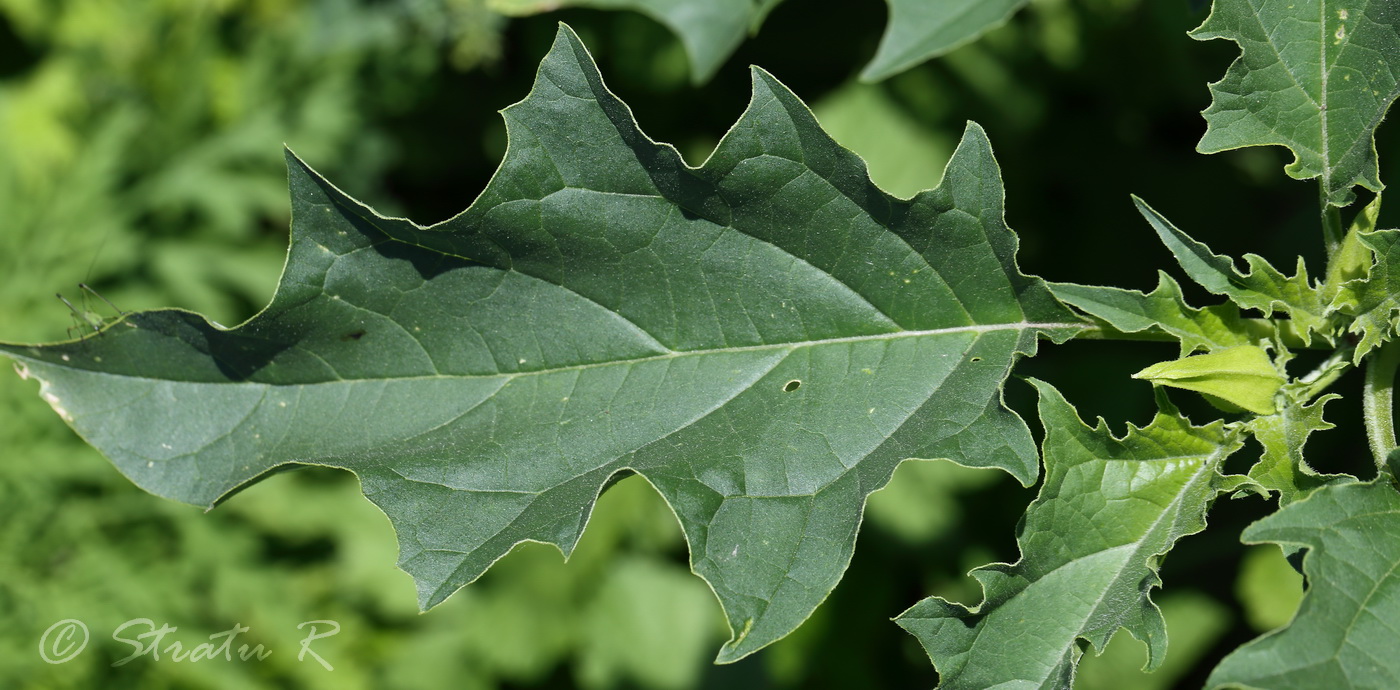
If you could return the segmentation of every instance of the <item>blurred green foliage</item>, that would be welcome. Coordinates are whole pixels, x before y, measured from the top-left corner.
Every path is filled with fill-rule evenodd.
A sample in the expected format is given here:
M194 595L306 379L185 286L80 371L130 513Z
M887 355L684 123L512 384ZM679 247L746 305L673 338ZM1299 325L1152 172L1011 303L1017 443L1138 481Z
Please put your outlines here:
M1137 191L1220 252L1317 257L1312 189L1278 173L1281 152L1256 148L1205 158L1193 152L1207 91L1234 54L1229 46L1196 44L1183 34L1203 17L1184 1L1040 0L980 41L878 84L858 86L853 79L874 51L885 18L880 0L788 0L703 89L688 86L685 51L662 26L633 13L571 10L507 22L478 0L0 0L0 339L54 341L75 323L53 295L86 281L124 310L178 305L236 324L267 303L283 262L288 218L281 145L285 143L348 191L385 210L432 222L462 210L485 184L505 147L504 130L495 111L523 97L559 20L570 21L594 52L611 87L633 107L644 130L699 162L735 120L748 96L747 63L763 65L809 102L837 139L865 157L878 184L901 197L935 184L965 119L986 126L1006 176L1009 222L1022 236L1021 266L1050 279L1149 288L1168 255L1143 249L1150 237L1126 197ZM826 604L795 635L734 666L708 665L725 634L717 605L702 581L689 574L676 520L641 478L624 480L605 495L569 564L552 548L527 543L435 610L419 615L410 578L396 569L393 531L348 475L316 469L278 475L207 514L143 494L62 425L25 380L0 375L0 618L0 688L448 687L829 688L931 686L936 677L916 642L887 620L929 593L974 603L981 593L965 571L992 560L1015 561L1014 525L1033 494L1001 475L935 462L906 463L873 499L850 572ZM1084 688L1196 686L1227 649L1290 617L1300 584L1278 551L1243 550L1238 529L1267 512L1263 501L1248 499L1217 504L1209 533L1186 540L1165 564L1162 603L1172 637L1165 668L1150 680L1141 675L1144 646L1122 635L1083 667ZM1046 350L1019 372L1053 381L1088 416L1146 422L1152 393L1128 375L1175 350L1076 342ZM275 650L265 662L174 663L143 658L111 669L131 649L108 636L133 617L168 623L187 648L239 623L251 629L239 639ZM94 639L77 661L49 666L36 653L46 627L66 617L85 620ZM336 671L297 658L300 621L339 621L342 633L316 645ZM1318 455L1342 466L1361 453L1330 440L1344 430L1316 436ZM1011 383L1008 402L1025 413L1033 404L1027 387Z

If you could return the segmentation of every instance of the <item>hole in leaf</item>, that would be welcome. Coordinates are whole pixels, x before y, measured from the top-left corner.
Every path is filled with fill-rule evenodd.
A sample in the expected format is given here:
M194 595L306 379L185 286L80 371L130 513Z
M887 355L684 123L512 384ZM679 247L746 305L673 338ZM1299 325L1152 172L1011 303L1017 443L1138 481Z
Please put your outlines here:
M801 385L801 380L791 380L784 385L782 389L785 392L792 392L798 389Z
M983 358L975 356L969 359L970 362L974 363L981 362Z

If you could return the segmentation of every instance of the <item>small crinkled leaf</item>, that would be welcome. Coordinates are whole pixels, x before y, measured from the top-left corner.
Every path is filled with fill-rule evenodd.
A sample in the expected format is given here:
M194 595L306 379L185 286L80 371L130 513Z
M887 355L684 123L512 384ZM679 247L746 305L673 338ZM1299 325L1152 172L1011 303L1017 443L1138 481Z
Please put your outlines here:
M488 0L492 9L507 15L529 15L571 6L613 10L632 10L648 16L666 27L680 39L690 63L692 82L698 84L707 82L743 41L752 26L757 24L778 0Z
M1237 42L1242 52L1220 81L1210 85L1213 102L1203 113L1209 126L1197 149L1205 154L1249 146L1281 145L1290 149L1296 158L1284 170L1295 179L1319 178L1329 204L1345 207L1354 199L1353 186L1358 184L1377 192L1382 189L1373 134L1400 90L1400 5L1391 0L1216 0L1208 19L1189 35L1199 40L1222 38Z
M1364 279L1349 281L1333 300L1334 309L1339 313L1351 318L1347 331L1357 337L1357 345L1352 359L1357 363L1380 344L1397 336L1400 325L1400 230L1387 229L1358 233L1354 235L1373 257L1374 261Z
M1331 429L1334 425L1323 419L1323 409L1326 403L1341 396L1329 393L1308 404L1293 402L1282 405L1276 414L1256 417L1245 424L1245 428L1259 441L1264 450L1261 459L1247 472L1256 490L1278 494L1279 505L1287 505L1305 496L1308 492L1330 483L1355 481L1348 475L1320 475L1304 460L1303 449L1312 432ZM1299 384L1288 384L1287 388L1295 387Z
M889 6L889 19L874 59L862 70L861 79L868 81L882 80L975 39L985 32L1006 22L1008 18L1026 4L1026 0L885 0Z
M1372 252L1361 240L1361 236L1375 230L1379 218L1382 196L1378 194L1357 214L1334 255L1329 260L1325 288L1325 298L1330 307L1335 309L1348 303L1347 289L1353 282L1365 279L1374 260Z
M1211 292L1228 298L1241 308L1261 310L1267 317L1278 311L1288 313L1298 336L1307 344L1315 333L1330 337L1327 303L1321 291L1310 282L1301 256L1293 277L1284 275L1257 254L1247 254L1244 258L1249 267L1249 273L1239 273L1230 257L1215 254L1204 244L1189 237L1137 197L1132 198L1138 210L1153 228L1187 274L1196 282Z
M1157 331L1175 336L1180 342L1182 356L1198 350L1210 351L1267 341L1276 334L1272 328L1244 319L1235 305L1229 303L1198 309L1187 305L1177 282L1164 272L1159 272L1159 284L1151 293L1112 287L1090 286L1066 283L1047 283L1057 298L1103 321L1113 328L1125 332Z
M432 228L378 215L289 155L293 244L273 303L237 329L219 329L197 314L172 310L135 313L82 342L0 346L42 383L41 392L62 416L137 484L156 494L207 506L274 469L298 463L341 467L357 473L366 494L390 516L400 540L400 566L415 577L424 608L440 602L524 540L547 542L570 554L602 489L621 474L640 473L662 494L684 527L693 569L711 584L735 633L718 658L733 662L792 631L827 596L849 564L865 500L907 458L947 458L972 467L1001 467L1029 486L1038 474L1037 452L1026 423L1002 405L1000 389L1018 355L1033 353L1041 333L1063 341L1083 327L1040 281L1018 272L1015 236L1004 224L1001 176L983 130L970 123L937 188L901 202L872 185L859 158L826 137L805 105L768 74L755 69L751 105L702 168L688 168L674 148L647 139L624 104L608 91L578 37L563 26L528 98L506 110L509 150L492 182L465 212Z
M1267 634L1235 650L1216 667L1205 684L1209 688L1400 688L1400 655L1396 655L1396 621L1400 619L1400 539L1400 494L1386 482L1371 484L1350 484L1325 487L1247 527L1242 536L1244 543L1276 543L1286 548L1306 548L1302 566L1309 585L1297 615L1287 627Z
M1155 364L1133 374L1134 378L1145 379L1157 385L1186 389L1217 398L1256 414L1269 415L1275 412L1275 396L1287 379L1276 367L1265 350L1255 345L1240 345L1209 353L1190 356Z
M1040 395L1040 416L1047 433L1043 445L1045 479L1039 495L1027 510L1019 530L1020 559L1015 565L993 564L972 571L984 590L984 602L971 609L935 596L921 601L895 620L919 639L939 672L943 688L1070 687L1084 639L1100 652L1120 626L1148 645L1150 668L1160 663L1167 644L1162 616L1148 594L1161 583L1156 572L1162 558L1180 538L1205 528L1205 512L1219 492L1232 489L1239 483L1218 473L1223 460L1242 445L1237 434L1218 421L1203 427L1193 426L1177 413L1161 412L1147 428L1129 427L1124 439L1114 438L1101 418L1096 428L1088 428L1055 388L1044 382L1032 381Z

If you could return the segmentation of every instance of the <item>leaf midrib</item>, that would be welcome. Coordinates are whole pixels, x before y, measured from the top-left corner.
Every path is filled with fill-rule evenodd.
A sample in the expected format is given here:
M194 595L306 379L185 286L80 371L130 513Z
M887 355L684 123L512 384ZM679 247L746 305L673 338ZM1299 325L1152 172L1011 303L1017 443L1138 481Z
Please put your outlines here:
M1003 331L1081 329L1089 328L1090 324L1079 322L1032 322L1023 320L1017 322L990 324L978 324L914 331L903 331L803 341L679 351L626 359L620 359L522 371L475 374L442 374L378 377L343 378L301 383L279 383L260 381L202 381L167 378L153 378L73 367L45 360L30 360L45 365L83 371L103 376L144 380L209 385L239 385L248 384L264 386L293 387L363 382L459 379L463 380L503 378L512 379L526 376L543 375L617 365L628 365L683 357L788 350L837 344L873 342L968 333L977 334Z

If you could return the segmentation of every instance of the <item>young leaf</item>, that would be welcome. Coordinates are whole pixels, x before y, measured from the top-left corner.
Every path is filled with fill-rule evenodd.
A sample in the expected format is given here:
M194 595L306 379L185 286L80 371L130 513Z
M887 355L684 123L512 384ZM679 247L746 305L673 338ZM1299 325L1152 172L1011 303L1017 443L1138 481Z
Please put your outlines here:
M1400 656L1395 655L1395 620L1400 617L1400 543L1393 536L1400 532L1400 495L1387 483L1328 486L1246 528L1241 538L1246 544L1271 543L1308 549L1302 564L1309 585L1299 612L1288 627L1267 634L1237 649L1223 660L1207 680L1207 688L1400 688Z
M1205 245L1189 237L1137 197L1132 198L1141 215L1146 219L1189 276L1212 293L1225 296L1242 308L1258 309L1270 317L1276 310L1288 313L1298 335L1307 343L1315 332L1330 336L1327 304L1320 290L1310 284L1304 264L1300 256L1295 276L1285 276L1258 255L1248 253L1244 258L1250 269L1245 275L1237 271L1231 258L1215 254Z
M440 602L522 541L542 541L571 552L600 490L621 474L641 473L670 503L686 532L693 569L711 584L735 632L718 659L734 661L791 632L828 595L849 562L865 501L905 458L948 458L965 465L1003 468L1028 485L1037 475L1036 451L1026 424L1001 404L1000 389L1018 355L1033 353L1041 333L1065 340L1083 326L1035 279L1015 267L1016 238L1004 224L1001 177L983 130L970 123L939 188L901 202L872 185L859 158L827 138L803 103L765 72L754 70L752 103L702 169L688 168L674 148L647 139L624 104L606 89L585 47L563 26L528 98L506 110L508 154L489 186L465 212L432 228L376 214L289 156L293 210L292 245L275 300L251 321L226 331L189 312L170 310L132 314L98 338L46 346L0 345L42 383L42 394L69 423L139 485L162 496L208 506L276 468L298 463L349 468L392 521L401 541L400 566L416 578L422 607Z
M1374 262L1364 279L1347 283L1333 303L1337 311L1353 317L1347 331L1359 337L1353 357L1358 362L1383 342L1397 336L1397 317L1400 313L1400 230L1388 229L1365 233L1357 233L1354 237L1373 254Z
M1216 0L1208 19L1189 35L1199 40L1222 38L1238 43L1242 52L1220 81L1211 85L1212 105L1203 113L1209 126L1197 149L1207 154L1247 146L1280 145L1290 148L1296 158L1284 170L1295 179L1319 178L1328 203L1343 207L1354 199L1353 186L1359 184L1374 191L1381 191L1374 137L1375 130L1400 92L1395 66L1400 50L1400 14L1392 0Z
M1327 302L1334 308L1338 306L1336 300L1350 282L1366 278L1373 261L1373 253L1361 241L1361 235L1375 231L1380 212L1382 196L1378 194L1355 217L1334 256L1329 259L1326 283Z
M860 74L864 81L879 81L891 76L973 40L985 32L1006 22L1008 18L1026 4L1028 0L941 0L935 3L924 0L885 0L889 6L889 19L875 56Z
M1345 475L1321 475L1311 468L1304 459L1303 450L1307 440L1313 431L1332 429L1334 425L1323 420L1322 413L1326 403L1341 396L1329 393L1310 404L1298 402L1283 405L1276 414L1256 417L1244 426L1263 446L1262 458L1247 472L1260 491L1277 493L1280 506L1287 505L1303 497L1309 492L1328 483L1354 481L1352 477Z
M1274 329L1242 318L1238 308L1228 303L1200 309L1186 305L1179 286L1167 273L1159 272L1159 285L1150 293L1111 287L1089 286L1067 283L1046 283L1057 298L1105 322L1117 330L1132 333L1150 330L1171 334L1180 340L1182 357L1197 350L1211 351L1243 345L1253 345L1277 335Z
M1260 415L1273 415L1276 408L1274 398L1286 380L1262 348L1252 345L1241 345L1210 353L1191 356L1152 365L1134 374L1133 378L1146 379L1154 384L1192 390Z
M1167 641L1162 617L1148 593L1160 584L1156 567L1179 538L1204 529L1206 511L1217 494L1238 484L1218 473L1223 460L1242 445L1238 433L1217 422L1198 428L1176 413L1160 412L1147 428L1129 427L1124 439L1113 438L1102 419L1091 430L1056 389L1044 382L1032 381L1040 395L1040 415L1047 434L1043 444L1046 477L1038 498L1030 505L1019 529L1020 560L1015 565L991 564L970 573L983 585L984 601L973 609L935 597L924 599L895 620L918 638L939 671L943 688L1070 687L1084 639L1100 652L1120 626L1148 645L1150 668L1160 663Z

